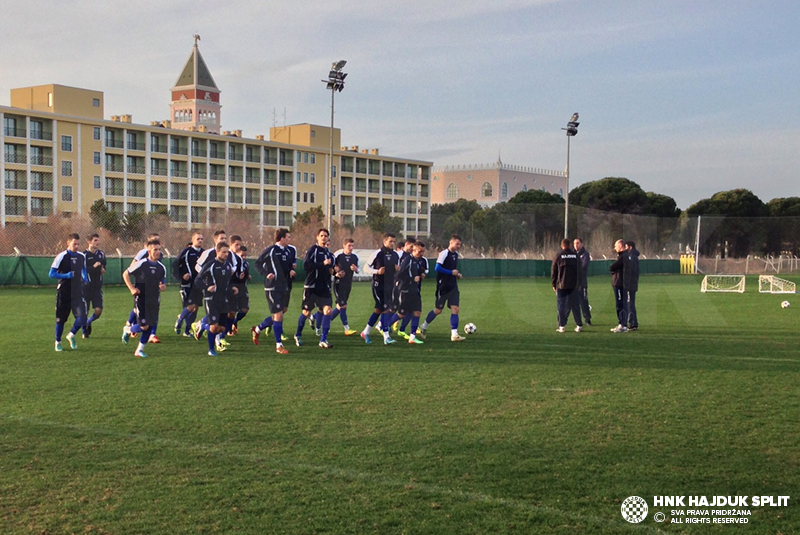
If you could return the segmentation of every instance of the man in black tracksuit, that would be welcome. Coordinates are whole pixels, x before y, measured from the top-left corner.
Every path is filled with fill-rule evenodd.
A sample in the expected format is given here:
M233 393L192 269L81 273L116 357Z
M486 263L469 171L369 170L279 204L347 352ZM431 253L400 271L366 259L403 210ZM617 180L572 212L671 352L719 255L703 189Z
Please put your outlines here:
M623 283L624 276L623 267L623 257L625 250L625 243L622 239L615 241L614 250L618 253L618 258L611 264L610 269L612 276L612 286L614 291L616 310L619 323L617 327L611 329L612 332L627 332L627 315L626 317Z
M634 241L627 241L625 250L623 254L623 283L625 312L628 330L633 331L638 330L638 320L636 311L635 300L636 294L638 290L639 272L639 252L635 247Z
M558 325L557 332L563 333L565 329L570 310L576 323L575 332L582 332L582 322L580 312L580 305L577 298L576 290L579 286L578 281L579 273L578 254L570 248L571 242L567 238L561 241L561 250L554 258L551 271L551 276L553 288L557 295Z

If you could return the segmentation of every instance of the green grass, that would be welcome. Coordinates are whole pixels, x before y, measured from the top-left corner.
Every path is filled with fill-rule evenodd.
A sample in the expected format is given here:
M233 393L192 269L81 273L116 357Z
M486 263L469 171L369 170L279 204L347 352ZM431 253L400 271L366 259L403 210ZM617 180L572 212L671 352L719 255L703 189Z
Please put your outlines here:
M433 323L426 345L365 346L359 337L344 338L337 319L330 352L317 348L312 331L305 329L306 346L280 357L268 339L253 347L247 330L267 313L261 289L251 288L252 309L231 349L218 359L205 356L207 345L178 337L169 330L179 307L174 285L163 297L159 345L148 346L150 359L138 359L118 340L132 300L124 288L106 289L106 309L90 340L78 340L79 351L53 352L53 289L0 289L3 324L0 363L0 533L443 533L791 533L800 530L797 500L800 432L798 301L787 311L778 306L785 296L758 295L752 288L745 294L701 294L696 277L643 277L638 299L640 332L612 335L614 305L607 277L589 281L596 326L581 333L555 334L555 296L546 279L462 281L462 323L475 322L479 331L462 344L450 344L447 313ZM745 526L657 523L652 499L661 495L763 495L792 495L788 507L754 507ZM634 494L650 502L650 514L642 524L627 524L620 515L620 502ZM353 328L362 328L371 308L368 285L355 286L349 314ZM286 325L292 335L300 299L296 291ZM426 312L432 301L430 283L424 295Z

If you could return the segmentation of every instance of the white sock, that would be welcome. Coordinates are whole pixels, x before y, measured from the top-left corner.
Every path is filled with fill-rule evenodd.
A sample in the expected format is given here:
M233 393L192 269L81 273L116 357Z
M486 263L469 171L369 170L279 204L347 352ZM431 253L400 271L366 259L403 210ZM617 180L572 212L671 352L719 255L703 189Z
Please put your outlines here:
M349 330L350 330L350 326L346 324L345 323L344 328L346 331Z
M388 340L390 337L389 331L382 331L383 336L385 340Z
M419 327L422 329L426 329L428 328L428 324L427 321L423 321L422 325Z
M145 346L143 343L139 343L137 349L137 351L144 352Z
M370 334L372 327L368 323L363 331L363 334L368 335Z
M459 336L458 330L456 329L451 329L451 336Z

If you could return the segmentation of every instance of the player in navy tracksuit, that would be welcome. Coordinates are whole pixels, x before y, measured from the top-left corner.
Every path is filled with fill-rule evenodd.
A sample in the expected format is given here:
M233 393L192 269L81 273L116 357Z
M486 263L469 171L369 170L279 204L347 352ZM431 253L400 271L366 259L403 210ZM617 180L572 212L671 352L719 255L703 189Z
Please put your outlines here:
M146 246L138 252L137 252L132 261L131 265L148 257L148 250ZM160 343L160 339L156 336L157 324L152 324L149 333L149 343ZM137 319L136 310L131 310L126 326L130 327L136 323ZM157 233L151 233L146 240L146 244L153 240L160 241L160 235ZM163 258L163 252L160 251L158 258L159 263ZM135 330L132 336L136 336L137 332Z
M204 290L204 300L206 316L203 320L201 328L208 331L208 356L215 356L224 348L216 340L217 336L225 331L226 317L230 309L230 297L238 294L238 289L230 283L236 270L229 261L230 251L229 245L224 241L220 241L215 246L215 256L204 263L197 277L198 282Z
M330 327L332 307L331 278L334 272L334 257L328 248L329 242L329 230L320 228L317 234L317 243L307 250L303 265L306 275L301 314L298 319L298 327L294 338L297 346L302 346L302 332L308 316L318 307L322 312L322 330L319 344L321 348L328 349L332 347L327 338Z
M429 325L443 310L446 305L451 309L450 323L451 327L451 341L458 342L466 340L458 334L460 293L458 287L458 281L462 276L458 269L458 251L461 247L462 241L459 235L453 234L450 238L448 248L442 251L438 257L435 269L437 276L437 283L434 309L429 312L426 319L420 327L420 337L425 339Z
M134 355L141 358L147 357L143 350L158 322L160 305L160 293L166 289L166 282L167 270L160 261L161 256L161 245L159 240L152 239L147 242L148 257L134 261L131 265L123 274L123 279L134 298L135 323L123 329L122 341L127 344L130 337L133 333L141 333L140 342Z
M87 314L89 307L93 309L91 316L89 316L83 329L83 338L87 338L91 335L92 329L91 324L102 315L103 307L103 277L107 263L106 254L98 248L100 240L99 235L95 233L90 235L88 248L84 252L88 277L89 281L86 287L86 294Z
M202 289L194 284L197 273L195 268L198 260L203 251L203 235L196 231L192 236L190 245L183 249L173 264L173 276L180 282L180 293L183 309L179 316L175 325L175 332L187 337L191 337L190 326L196 319L198 309L202 302ZM181 328L185 321L185 328Z
M293 249L289 244L291 236L287 228L280 228L275 231L275 243L263 251L256 261L255 268L264 278L265 295L268 303L270 315L259 325L251 328L252 341L255 345L259 345L259 336L262 331L269 328L273 329L276 342L276 352L283 354L288 354L288 350L284 348L282 341L283 327L283 318L289 303L289 299L291 280L295 273L291 262L294 257Z
M336 298L336 307L332 313L332 320L340 315L344 330L345 336L356 335L357 331L350 329L346 311L349 298L352 288L353 275L358 272L359 262L358 256L353 252L354 246L354 241L351 237L344 240L343 249L335 258L334 267L335 274L334 283L334 290Z
M410 254L405 254L401 260L395 281L395 294L397 302L397 313L392 316L392 323L402 318L407 325L406 318L410 320L412 329L410 335L405 335L404 331L399 331L408 339L410 344L420 344L425 343L416 336L421 314L421 282L427 267L427 261L424 257L425 249L425 243L415 241Z
M86 322L86 304L84 298L84 284L88 282L85 257L83 253L79 252L80 238L78 234L69 234L67 241L67 249L58 255L54 260L49 272L49 277L58 279L56 305L55 350L62 351L61 339L65 324L71 312L76 319L67 337L72 349L77 349L75 334Z
M385 234L383 238L383 247L374 252L365 264L364 272L373 276L372 290L375 304L373 313L370 317L365 328L360 335L367 344L371 343L369 335L372 328L381 318L381 329L384 339L384 344L396 343L389 335L391 311L395 272L399 261L399 255L394 251L395 241L395 236L391 234Z
M572 312L576 325L575 332L581 332L582 328L579 295L579 279L580 271L578 253L570 248L570 239L563 239L561 243L561 250L553 260L551 271L552 286L557 295L557 302L558 324L557 332L563 333L568 319L569 313Z

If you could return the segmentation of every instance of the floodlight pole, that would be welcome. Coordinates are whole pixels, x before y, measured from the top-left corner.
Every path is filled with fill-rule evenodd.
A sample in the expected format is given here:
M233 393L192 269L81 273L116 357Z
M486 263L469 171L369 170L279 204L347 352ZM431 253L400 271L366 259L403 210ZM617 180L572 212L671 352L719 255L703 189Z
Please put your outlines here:
M565 202L564 230L564 238L569 240L568 229L569 197L569 173L570 151L570 141L578 132L578 127L580 123L578 121L579 115L576 111L572 116L566 127L561 129L566 131L566 134L568 143L567 146L567 161L565 171L565 178L566 180L564 196Z
M331 90L331 120L330 139L329 162L325 188L328 199L327 203L326 226L330 231L332 224L332 219L335 208L333 188L334 184L333 180L334 176L334 124L335 94L337 91L341 92L344 88L344 80L348 73L341 72L346 63L346 60L341 60L332 64L328 79L321 82L326 83L326 88Z

